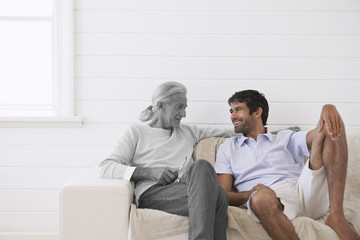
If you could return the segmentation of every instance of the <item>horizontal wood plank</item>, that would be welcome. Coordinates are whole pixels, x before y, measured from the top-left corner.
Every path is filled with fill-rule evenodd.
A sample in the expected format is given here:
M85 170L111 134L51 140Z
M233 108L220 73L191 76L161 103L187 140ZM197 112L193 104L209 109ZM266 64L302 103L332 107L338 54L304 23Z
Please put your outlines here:
M79 110L82 114L87 116L87 122L135 122L140 112L148 106L149 102L136 101L132 102L110 101L86 101L79 106ZM274 103L270 101L269 103L270 107L269 124L279 125L296 124L316 124L322 107L325 103ZM183 120L184 123L199 124L199 123L208 124L230 124L230 120L229 107L226 102L221 103L217 102L188 102L187 115ZM358 125L358 120L360 116L360 111L354 113L354 109L360 109L360 103L338 103L337 106L345 122L350 125ZM121 111L110 111L107 109L121 109Z
M55 212L59 211L59 190L8 190L0 189L0 212L13 212L17 213L22 212Z
M16 232L20 233L25 232L30 232L37 233L35 232L44 233L58 233L59 229L59 213L56 212L52 213L39 213L35 212L31 213L22 213L4 212L0 212L0 232Z
M221 79L223 80L191 79L175 79L173 80L184 84L188 92L187 97L189 102L226 102L229 97L237 91L248 89L254 89L264 93L268 100L274 102L295 102L299 103L303 102L308 103L316 102L333 103L345 103L360 102L360 95L357 93L360 88L360 81L339 79L331 81L321 80L279 80L275 79L233 80ZM164 82L169 81L169 79L138 79L104 78L78 78L76 81L77 90L76 97L80 105L82 100L107 100L130 101L150 101L153 93L157 86Z
M228 79L277 79L281 80L292 79L325 79L329 80L336 79L341 79L356 80L360 79L360 58L230 58L222 57L212 58L200 57L196 58L192 57L145 57L101 56L79 56L75 58L76 66L76 77L87 78L85 77L100 78L151 78L172 79L176 78L181 79L207 79L211 80Z
M40 190L48 189L53 190L57 190L59 189L68 182L81 174L86 168L74 168L69 167L65 168L55 167L57 168L43 167L0 167L0 189L5 190L17 189Z
M170 2L167 0L153 0L150 2L146 0L129 1L127 0L78 0L74 2L75 9L91 9L104 10L108 9L131 10L170 10L187 11L185 10L194 11L194 10L201 11L349 11L360 10L359 2L355 0L345 0L341 1L333 0L320 0L316 1L308 0L304 0L295 4L291 1L277 0L268 1L264 0L253 1L249 0L237 1L239 0L225 0L220 2L215 0L204 0L200 1L182 0L174 0Z
M30 146L35 145L73 145L77 146L82 145L91 145L110 146L114 143L120 132L130 123L105 123L93 124L85 123L83 128L0 128L0 144L7 145L22 145L26 144ZM35 156L31 158L37 157Z
M94 166L100 163L110 151L111 145L106 146L90 145L33 145L35 144L29 145L25 144L23 145L17 144L15 145L0 145L0 153L1 159L0 166L3 167L72 167L89 167Z
M217 35L180 35L158 34L130 34L108 33L82 33L75 36L76 43L75 54L80 55L122 55L145 56L195 56L220 57L224 56L263 57L360 57L360 35L327 35L323 36L315 35Z
M102 11L84 10L78 10L75 14L75 32L82 33L96 32L119 33L157 33L190 34L313 34L317 35L322 34L360 34L360 29L357 25L360 20L360 14L356 11L335 12L329 11L315 12L287 12L283 11L275 12L240 12L228 11L224 12L208 11L136 11L121 11L111 9Z

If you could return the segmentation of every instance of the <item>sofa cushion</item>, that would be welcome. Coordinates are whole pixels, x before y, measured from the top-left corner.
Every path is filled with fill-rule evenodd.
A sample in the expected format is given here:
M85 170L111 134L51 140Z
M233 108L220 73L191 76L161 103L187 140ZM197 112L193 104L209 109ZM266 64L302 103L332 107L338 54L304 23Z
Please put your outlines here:
M218 147L227 139L223 137L211 137L201 140L194 148L193 156L194 160L200 159L204 159L208 161L214 166Z
M170 235L174 235L188 231L188 218L186 217L167 213L162 211L150 209L137 209L135 204L131 204L130 217L131 235L132 239L143 240L157 239L165 237Z

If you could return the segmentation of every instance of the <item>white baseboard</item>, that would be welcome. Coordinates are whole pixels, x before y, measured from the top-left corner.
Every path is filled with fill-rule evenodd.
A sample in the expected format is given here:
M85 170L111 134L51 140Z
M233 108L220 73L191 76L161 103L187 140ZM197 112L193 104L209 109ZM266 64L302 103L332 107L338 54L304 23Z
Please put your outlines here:
M0 234L0 239L3 240L59 240L59 234L57 233L25 233L7 232L3 232L1 233Z

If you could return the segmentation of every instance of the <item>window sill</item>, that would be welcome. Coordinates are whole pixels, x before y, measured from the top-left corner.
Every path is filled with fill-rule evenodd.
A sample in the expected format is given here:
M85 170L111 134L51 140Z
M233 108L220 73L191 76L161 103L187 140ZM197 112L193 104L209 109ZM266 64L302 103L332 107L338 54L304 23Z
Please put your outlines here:
M0 128L77 128L82 127L83 123L82 118L78 116L74 116L72 117L48 117L44 118L40 117L0 117Z

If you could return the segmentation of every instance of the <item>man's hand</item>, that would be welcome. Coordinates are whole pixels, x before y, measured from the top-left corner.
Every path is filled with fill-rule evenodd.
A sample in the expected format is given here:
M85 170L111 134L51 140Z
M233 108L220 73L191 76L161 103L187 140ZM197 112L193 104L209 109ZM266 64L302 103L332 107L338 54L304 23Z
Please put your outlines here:
M321 132L325 128L328 133L331 137L332 140L336 140L340 135L343 130L344 126L343 122L339 113L334 105L333 105L328 104L323 107L318 125L319 127L319 132Z
M177 169L166 168L160 167L148 168L150 167L137 167L134 172L130 180L136 182L146 180L151 180L159 183L163 185L166 185L173 182L177 179L178 175L178 173Z
M234 179L233 175L229 174L218 174L218 184L224 188L227 192L228 195L229 205L234 206L240 206L246 203L250 197L252 193L258 190L263 189L270 189L272 192L273 190L268 187L262 184L258 184L255 186L249 191L238 192L233 190Z
M250 191L243 191L245 192L235 193L240 197L241 197L239 202L237 203L242 203L238 205L241 205L247 202L253 193L257 191L262 189L266 189L272 191L274 191L271 188L265 185L261 184L257 184L257 185L253 187Z
M158 182L163 185L166 185L173 182L177 179L178 175L178 171L176 169L164 168L151 168L150 171L152 180Z
M257 184L257 185L253 187L250 191L250 195L256 191L260 190L261 189L267 189L273 191L271 188L265 185L261 184Z

